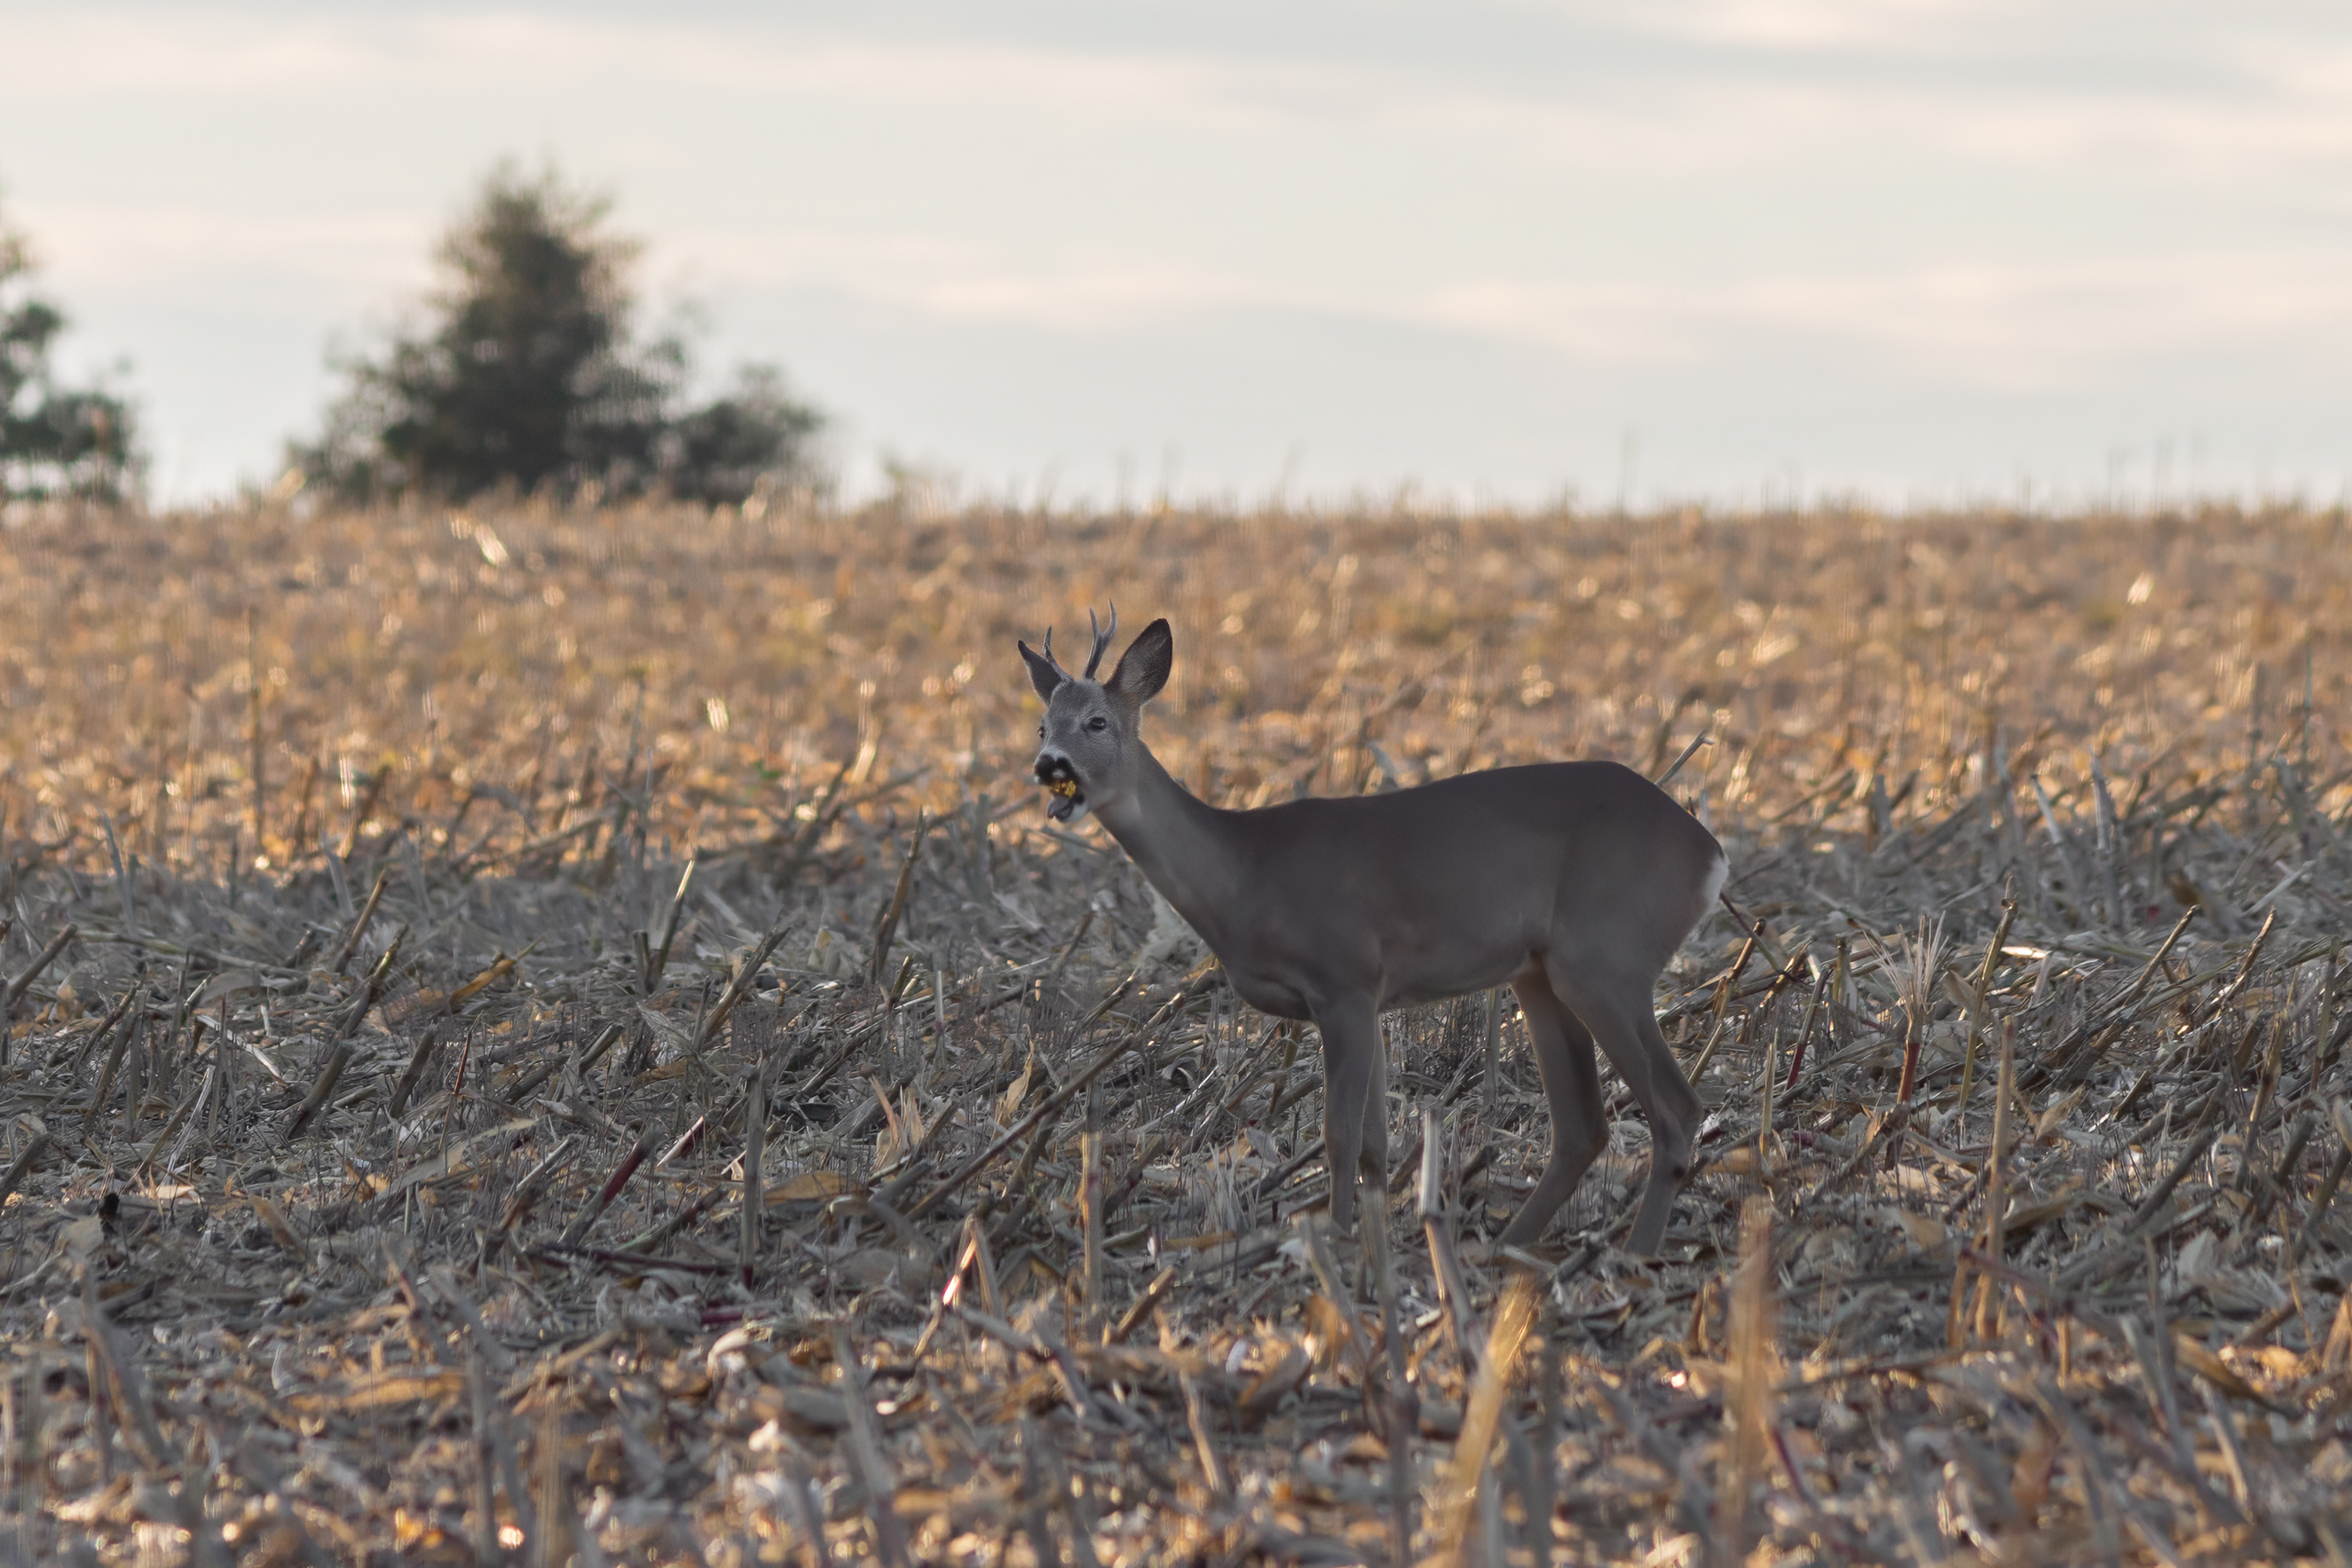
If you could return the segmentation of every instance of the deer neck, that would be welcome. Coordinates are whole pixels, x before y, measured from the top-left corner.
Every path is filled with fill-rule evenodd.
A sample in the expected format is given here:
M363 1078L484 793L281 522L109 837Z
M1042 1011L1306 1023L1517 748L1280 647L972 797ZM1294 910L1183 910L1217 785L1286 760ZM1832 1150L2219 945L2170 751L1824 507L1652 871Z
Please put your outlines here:
M1247 871L1227 826L1230 816L1191 795L1139 742L1137 787L1118 800L1097 810L1097 816L1154 886L1214 950L1219 945L1227 912L1240 907Z

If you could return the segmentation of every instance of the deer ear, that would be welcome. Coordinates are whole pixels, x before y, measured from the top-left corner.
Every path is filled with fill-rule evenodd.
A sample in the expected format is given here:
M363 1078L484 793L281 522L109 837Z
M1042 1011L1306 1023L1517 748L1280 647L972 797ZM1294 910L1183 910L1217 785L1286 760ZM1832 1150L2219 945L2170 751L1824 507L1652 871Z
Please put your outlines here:
M1129 706L1139 707L1157 695L1168 681L1172 666L1172 633L1165 618L1150 622L1126 651L1105 687L1108 694Z
M1053 659L1032 649L1023 641L1016 644L1027 666L1033 685L1041 699L1049 703L1055 690L1068 678Z

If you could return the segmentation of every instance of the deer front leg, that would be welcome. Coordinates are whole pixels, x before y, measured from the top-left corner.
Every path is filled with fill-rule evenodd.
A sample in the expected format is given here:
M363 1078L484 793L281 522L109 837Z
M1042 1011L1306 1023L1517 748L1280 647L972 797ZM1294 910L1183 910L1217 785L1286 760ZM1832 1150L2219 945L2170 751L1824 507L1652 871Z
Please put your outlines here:
M1381 1051L1377 1010L1370 997L1346 998L1316 1010L1315 1019L1322 1042L1326 1082L1324 1133L1330 1186L1329 1211L1334 1229L1345 1235L1354 1228L1357 1176L1368 1159L1385 1162L1385 1104L1379 1106L1380 1122L1375 1139L1366 1135L1373 1113L1373 1095L1380 1086Z

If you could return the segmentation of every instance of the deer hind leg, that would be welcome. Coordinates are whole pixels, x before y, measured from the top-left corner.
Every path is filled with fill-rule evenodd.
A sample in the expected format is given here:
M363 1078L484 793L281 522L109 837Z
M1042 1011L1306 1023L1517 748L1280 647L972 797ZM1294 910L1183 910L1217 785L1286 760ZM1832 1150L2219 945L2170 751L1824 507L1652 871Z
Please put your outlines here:
M1500 1238L1503 1245L1526 1247L1537 1242L1606 1143L1606 1122L1591 1032L1538 975L1513 982L1526 1019L1549 1112L1552 1135L1550 1155L1537 1185Z
M1590 1028L1596 1042L1626 1083L1650 1124L1653 1148L1652 1166L1627 1247L1637 1255L1654 1254L1663 1240L1676 1194L1691 1169L1694 1138L1700 1113L1699 1102L1665 1042L1650 1005L1649 978L1621 974L1571 972L1555 960L1546 966L1555 989Z
M1334 1228L1344 1234L1353 1230L1358 1172L1367 1156L1385 1161L1385 1103L1381 1104L1376 1143L1366 1135L1372 1118L1371 1097L1381 1087L1380 1031L1376 1009L1369 997L1342 999L1317 1011L1316 1019L1321 1038L1325 1070L1324 1135L1330 1182L1329 1212Z
M1371 1068L1366 1086L1362 1113L1362 1138L1357 1166L1366 1183L1377 1191L1384 1192L1388 1171L1389 1130L1386 1089L1388 1079L1388 1035L1375 1016L1372 1035L1375 1048L1371 1059Z

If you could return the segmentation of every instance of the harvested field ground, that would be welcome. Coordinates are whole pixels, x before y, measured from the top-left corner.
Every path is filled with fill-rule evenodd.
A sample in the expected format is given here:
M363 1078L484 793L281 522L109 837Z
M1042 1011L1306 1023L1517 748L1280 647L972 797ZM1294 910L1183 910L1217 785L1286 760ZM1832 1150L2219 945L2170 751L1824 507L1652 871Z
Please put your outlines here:
M1377 1563L1457 1553L1478 1563L2344 1559L2352 1540L2352 1078L2345 936L2352 894L2352 528L2338 514L2094 519L807 517L517 508L370 515L34 517L0 530L0 974L10 1013L0 1092L0 1556L12 1563ZM1381 1248L1323 1235L1315 1041L1242 1009L1099 829L1048 832L1026 768L1036 709L1011 643L1109 601L1175 623L1179 667L1146 732L1176 776L1223 804L1385 788L1509 760L1611 755L1657 775L1707 733L1670 784L1726 841L1734 904L1693 935L1656 1002L1713 1114L1661 1260L1611 1246L1647 1160L1645 1124L1619 1094L1610 1149L1535 1258L1489 1247L1542 1161L1548 1123L1507 993L1390 1019L1396 1181Z

